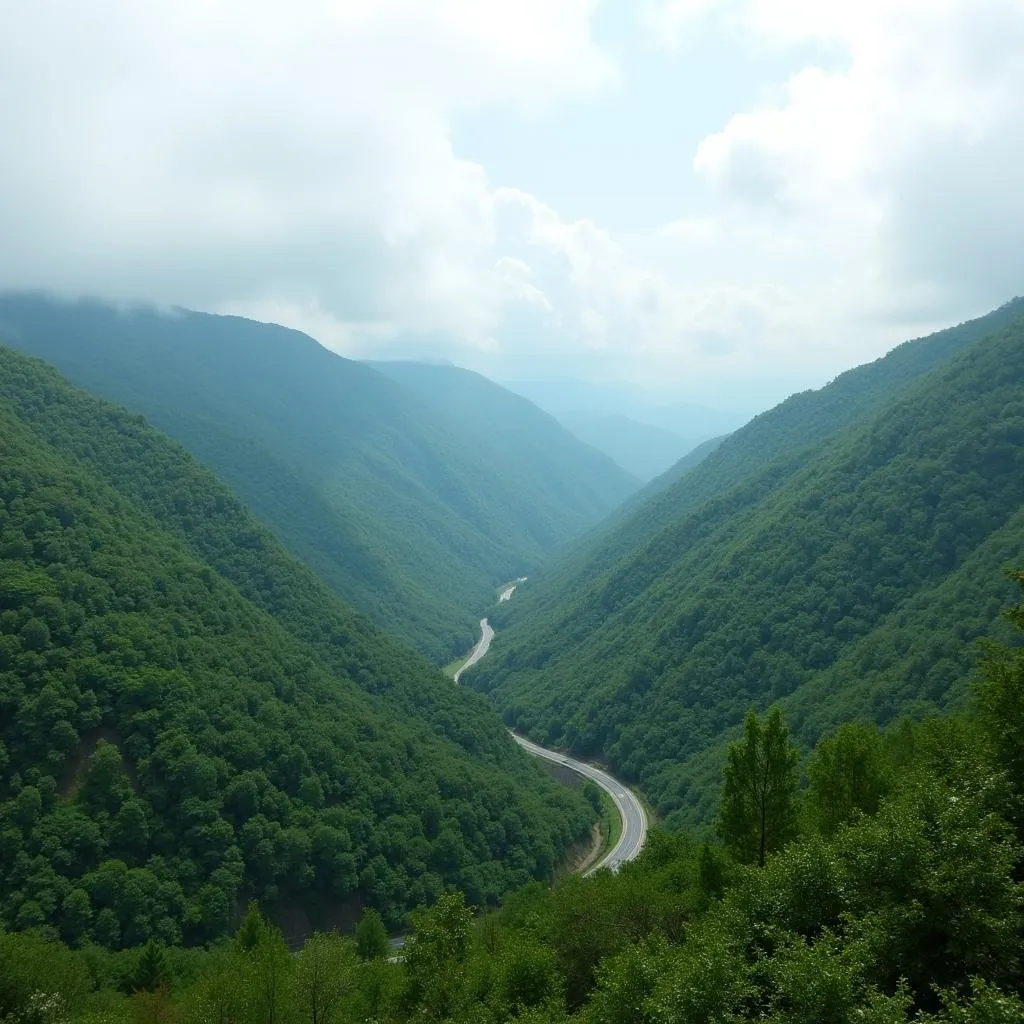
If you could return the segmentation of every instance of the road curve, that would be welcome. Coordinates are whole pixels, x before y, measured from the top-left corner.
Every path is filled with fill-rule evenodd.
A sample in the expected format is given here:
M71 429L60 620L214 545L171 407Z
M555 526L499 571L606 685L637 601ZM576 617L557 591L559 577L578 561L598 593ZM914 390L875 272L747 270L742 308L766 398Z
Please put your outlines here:
M565 754L547 749L509 730L516 742L531 755L567 768L595 783L612 798L622 821L622 832L615 847L585 872L584 877L604 868L616 871L622 864L637 858L646 840L648 825L647 815L641 803L631 790L608 773L597 767L577 760ZM488 653L495 632L485 618L480 620L481 638L465 662L452 677L457 684L462 673L477 663Z
M512 732L513 737L518 744L531 755L568 768L596 784L612 798L622 820L622 833L614 848L584 873L584 877L604 868L616 871L623 864L636 858L640 853L646 840L648 825L646 812L637 797L629 788L601 769L558 752L550 750Z
M468 658L454 674L452 678L454 682L458 683L462 673L477 663L487 654L494 635L494 629L490 626L487 618L480 619L481 639L471 652Z

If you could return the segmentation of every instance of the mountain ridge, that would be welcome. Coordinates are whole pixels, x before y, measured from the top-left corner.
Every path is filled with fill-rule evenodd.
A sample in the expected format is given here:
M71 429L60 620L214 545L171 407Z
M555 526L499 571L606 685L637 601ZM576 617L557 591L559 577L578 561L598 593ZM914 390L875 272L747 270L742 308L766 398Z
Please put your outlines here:
M976 579L1024 557L1014 526L1024 499L1024 391L1024 316L980 340L958 339L961 350L854 425L834 432L810 450L799 447L704 501L677 502L677 512L636 546L614 537L610 549L626 553L590 567L587 583L570 593L532 581L499 636L491 662L469 682L491 693L509 721L541 741L560 743L582 754L599 754L628 776L638 778L677 823L711 805L711 795L686 767L733 726L747 706L778 700L796 715L809 742L859 699L860 714L883 719L901 706L944 707L958 698L952 687L963 674L963 663L952 661L929 680L939 656L917 652L918 666L901 682L894 667L922 629L899 629L901 609L912 607L915 594L948 582L942 620L949 628L969 622L968 639L983 634L999 615L990 599L984 615L972 614L967 595L980 592ZM810 714L812 684L817 677L833 679L827 716ZM873 691L855 699L845 688L863 665L874 665ZM684 490L715 455L653 501ZM846 652L852 660L845 673L824 675ZM634 532L643 507L619 529Z
M567 480L540 480L521 473L511 480L494 454L434 406L372 368L334 354L300 332L248 320L182 311L168 314L148 308L117 309L95 301L55 302L34 294L0 294L0 335L24 351L47 359L79 385L144 414L222 476L295 554L311 565L338 594L442 664L472 644L477 611L489 604L494 585L533 569L547 553L590 526L636 487L618 468L587 455Z
M155 937L167 943L211 941L230 928L236 900L252 894L270 905L286 899L314 914L344 905L376 905L392 922L452 884L470 885L481 903L495 902L504 890L547 875L566 848L590 828L584 799L559 787L518 750L485 700L455 687L427 662L347 607L307 567L291 556L212 473L137 415L71 388L48 365L0 346L0 808L0 868L9 884L0 895L0 919L19 928L48 927L114 948Z

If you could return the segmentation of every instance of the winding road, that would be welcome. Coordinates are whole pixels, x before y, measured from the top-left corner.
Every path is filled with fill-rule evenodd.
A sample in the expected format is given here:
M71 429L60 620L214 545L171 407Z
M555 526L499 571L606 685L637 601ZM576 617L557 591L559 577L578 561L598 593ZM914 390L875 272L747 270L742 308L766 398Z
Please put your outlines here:
M640 853L645 843L648 825L646 812L635 794L626 786L600 768L538 745L512 731L513 739L531 755L568 768L593 782L607 793L613 801L622 821L622 832L614 848L583 873L585 877L605 868L615 871L623 864L636 858Z
M614 848L582 874L587 876L605 868L616 872L622 864L637 858L645 844L648 826L647 815L638 798L628 787L598 767L575 759L565 754L542 747L510 730L511 735L520 746L531 755L569 769L596 784L610 796L616 807L622 821L622 832ZM481 638L465 662L452 677L457 684L462 673L477 663L488 653L495 632L485 617L480 622ZM501 599L508 600L503 592Z
M480 619L481 639L471 652L468 658L454 674L452 679L458 684L462 673L477 663L487 654L494 635L494 631L487 619Z

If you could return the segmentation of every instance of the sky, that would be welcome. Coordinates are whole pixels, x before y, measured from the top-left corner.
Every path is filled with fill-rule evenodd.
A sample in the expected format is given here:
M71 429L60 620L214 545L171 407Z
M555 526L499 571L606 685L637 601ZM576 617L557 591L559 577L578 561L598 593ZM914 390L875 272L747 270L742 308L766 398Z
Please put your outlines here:
M444 358L502 380L571 379L750 413L880 355L897 343L984 312L1024 291L1024 0L296 0L0 1L0 241L0 286L237 313L301 328L342 354L360 358Z

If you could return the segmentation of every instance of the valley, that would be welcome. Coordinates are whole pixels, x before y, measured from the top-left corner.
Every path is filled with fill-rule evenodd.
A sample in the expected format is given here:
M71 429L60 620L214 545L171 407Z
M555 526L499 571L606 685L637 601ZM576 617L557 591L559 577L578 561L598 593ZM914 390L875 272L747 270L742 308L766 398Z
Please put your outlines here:
M890 723L904 713L956 708L965 699L973 640L1003 629L999 618L1014 596L1011 582L1000 583L1000 571L1024 562L1022 486L1024 467L1024 306L1018 301L972 323L899 347L878 363L851 371L820 391L797 396L739 430L682 477L627 508L534 578L522 598L495 614L500 633L490 656L468 683L496 701L507 724L538 742L602 761L627 780L635 780L675 828L705 825L715 814L722 761L747 708L780 704L806 748L848 719Z
M0 1024L1024 1024L1024 0L304 0L289 2L5 2L0 34L0 999Z
M1011 1021L1020 1007L1021 724L1024 522L1024 307L1015 301L978 320L907 344L700 446L642 489L518 397L456 367L352 364L262 324L162 315L0 298L0 326L137 404L125 409L75 387L40 359L0 346L0 1020L22 1020L37 992L57 998L73 1024L276 1024L433 1021L437 1024L677 1024L758 1018L783 1024ZM306 369L277 397L270 382L293 345ZM184 381L182 351L208 362L202 385ZM300 536L293 518L307 507L326 533ZM318 536L334 538L333 565L308 554ZM68 343L68 319L82 315L83 347ZM620 822L595 846L610 803ZM142 413L176 426L179 442L154 428ZM322 1011L323 986L337 986L333 1011ZM630 785L652 799L657 826ZM142 379L154 359L168 379ZM469 608L487 609L475 637ZM206 343L176 350L191 330ZM409 939L394 956L388 930Z
M647 814L641 802L629 788L600 768L577 760L561 752L547 749L510 730L515 742L532 756L566 769L595 784L609 796L621 821L621 830L617 840L610 850L585 869L584 876L606 869L616 871L624 864L636 859L642 851L647 836L648 826ZM482 660L488 654L495 632L485 617L480 623L481 638L466 660L454 673L453 680L458 685L462 674ZM510 585L501 591L499 602L510 600L516 585ZM520 578L517 583L525 582L525 578Z

